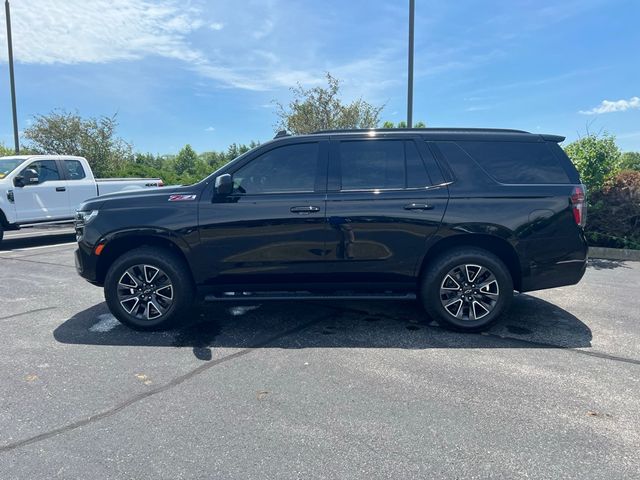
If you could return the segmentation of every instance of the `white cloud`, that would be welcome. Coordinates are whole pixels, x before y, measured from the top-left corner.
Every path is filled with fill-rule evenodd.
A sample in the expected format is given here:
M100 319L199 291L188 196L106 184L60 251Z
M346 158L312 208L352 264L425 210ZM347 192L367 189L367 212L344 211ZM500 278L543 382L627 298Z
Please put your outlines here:
M465 107L465 111L470 112L483 111L488 110L492 107L485 105L477 105L473 106L470 106L466 108Z
M189 68L203 77L213 80L223 86L258 91L291 86L297 82L316 83L319 78L302 69L290 68L274 59L266 65L262 62L251 63L246 60L257 50L251 45L242 45L243 52L232 51L230 46L223 54L217 50L203 50L194 46L190 39L191 34L205 25L203 12L176 0L68 0L57 2L46 0L26 0L12 3L12 25L14 45L14 58L17 63L46 65L53 64L107 63L117 61L136 61L153 55L183 62ZM275 21L268 18L254 34L257 40L262 40L274 29ZM0 45L6 44L6 28L4 24L4 15L0 15ZM214 31L225 27L222 22L206 23ZM6 62L6 49L0 49L0 61Z
M627 100L623 99L615 101L603 100L600 105L589 110L583 111L579 111L580 114L587 115L591 115L629 110L630 109L640 109L640 97L635 96Z
M216 130L215 127L211 126L208 127L204 129L206 130L204 131L208 132L212 132Z
M12 28L15 60L20 63L41 64L103 63L121 60L136 60L149 55L156 55L172 58L182 58L185 54L193 56L185 36L201 27L202 23L194 13L193 9L181 7L175 0L163 0L155 2L140 0L66 0L62 2L52 2L48 0L26 0L12 3ZM6 28L1 15L0 40L3 45L6 41ZM0 49L2 60L6 60L6 49Z
M254 38L259 40L269 35L273 31L275 26L275 22L271 18L267 18L261 26L255 30L253 34Z
M282 0L258 0L246 2L250 8L239 8L235 0L220 0L212 9L211 2L174 0L20 0L12 3L12 12L15 58L17 63L42 65L105 64L116 62L135 62L150 58L155 61L167 59L193 73L209 87L220 87L259 91L270 91L288 88L300 83L306 87L323 84L325 71L329 71L342 80L346 98L362 97L375 103L387 103L390 93L403 85L406 59L404 38L395 40L383 39L380 44L354 46L353 50L334 52L331 42L322 36L327 30L327 22L312 15L304 16L309 8L302 6L293 7ZM429 67L426 71L416 70L417 77L439 74L455 69L467 68L487 60L480 57L452 51L427 60ZM6 45L4 16L0 14L0 45ZM6 61L6 48L0 48L0 61ZM234 33L230 35L215 34L222 29Z

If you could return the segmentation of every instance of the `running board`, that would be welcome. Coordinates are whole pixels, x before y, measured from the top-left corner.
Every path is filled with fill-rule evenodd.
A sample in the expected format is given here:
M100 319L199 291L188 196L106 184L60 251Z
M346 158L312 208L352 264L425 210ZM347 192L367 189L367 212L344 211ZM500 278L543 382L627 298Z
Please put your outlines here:
M315 294L307 292L302 292L298 293L292 292L226 292L219 295L209 294L204 297L205 301L210 302L229 301L227 302L261 301L298 300L390 300L411 301L417 298L415 293L394 293L372 294Z
M64 219L48 221L43 221L30 223L18 224L20 228L39 227L46 226L53 226L66 224L73 225L74 219L72 218L70 219Z

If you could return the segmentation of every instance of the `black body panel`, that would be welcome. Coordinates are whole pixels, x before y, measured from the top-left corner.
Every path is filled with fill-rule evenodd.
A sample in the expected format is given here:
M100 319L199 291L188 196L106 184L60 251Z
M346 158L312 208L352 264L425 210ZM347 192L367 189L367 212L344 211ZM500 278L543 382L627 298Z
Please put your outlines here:
M526 291L577 283L585 272L587 248L582 229L574 220L570 197L580 178L555 142L563 137L535 135L517 131L435 129L390 131L326 132L314 135L283 137L257 147L191 187L172 187L109 195L85 202L80 210L99 212L87 226L79 225L79 248L75 255L79 273L92 283L101 284L110 261L125 249L152 243L172 249L183 258L197 287L213 291L247 290L397 290L416 291L421 273L431 260L451 246L474 245L494 251L509 267L516 289ZM511 184L499 183L458 146L458 142L500 142L547 143L567 176L567 184ZM404 165L409 173L409 161L425 167L427 180L416 187L412 175L393 177L398 172L390 168L389 181L405 182L388 188L342 188L341 142L380 140L404 142ZM316 142L317 156L302 165L315 176L311 186L301 191L279 187L283 191L249 190L270 185L261 178L240 178L244 168L278 148ZM234 176L234 192L228 195L215 195L215 178L225 174ZM298 176L288 178L293 188ZM382 162L381 157L371 157L373 162ZM95 254L98 245L105 250Z

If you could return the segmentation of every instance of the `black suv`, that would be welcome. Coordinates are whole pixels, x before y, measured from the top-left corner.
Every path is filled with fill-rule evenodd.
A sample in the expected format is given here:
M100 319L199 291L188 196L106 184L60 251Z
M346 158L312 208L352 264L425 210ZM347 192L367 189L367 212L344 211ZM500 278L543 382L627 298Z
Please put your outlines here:
M86 201L77 213L77 270L91 283L103 286L109 308L121 322L141 330L165 328L183 319L196 299L221 301L262 301L278 299L419 299L430 316L444 326L463 331L483 330L507 310L515 290L523 292L578 283L585 271L588 251L583 232L585 217L585 191L577 172L559 145L564 137L498 129L330 130L302 136L281 135L235 159L197 184L109 195Z

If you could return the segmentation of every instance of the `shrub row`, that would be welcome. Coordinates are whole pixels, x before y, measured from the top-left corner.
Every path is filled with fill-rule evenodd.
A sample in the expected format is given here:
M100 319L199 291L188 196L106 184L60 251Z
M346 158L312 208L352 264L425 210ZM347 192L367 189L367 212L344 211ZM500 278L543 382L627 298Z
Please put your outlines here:
M640 171L624 170L607 179L602 188L592 193L589 200L586 233L587 238L590 245L614 248L640 249Z

